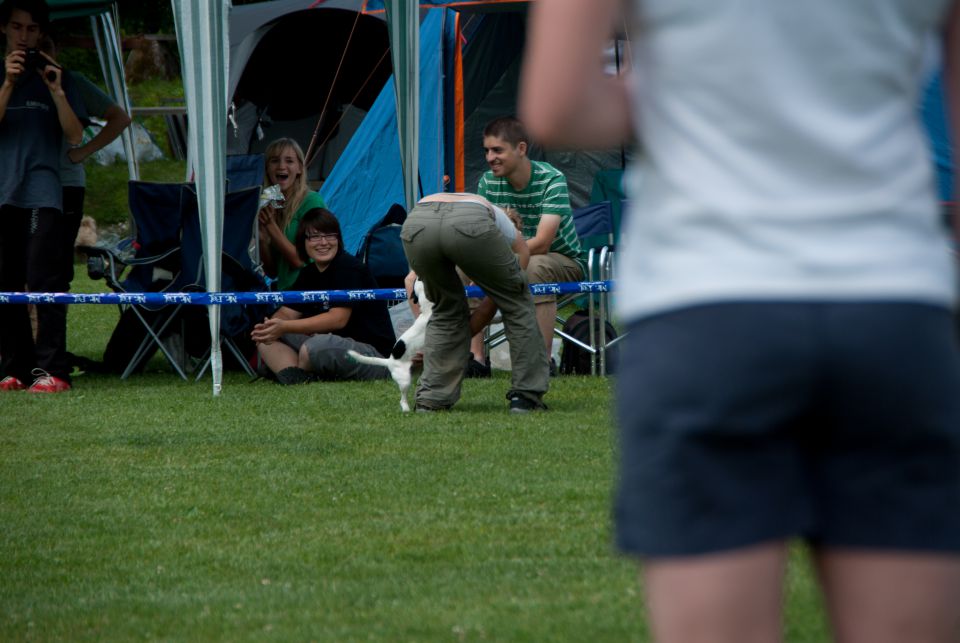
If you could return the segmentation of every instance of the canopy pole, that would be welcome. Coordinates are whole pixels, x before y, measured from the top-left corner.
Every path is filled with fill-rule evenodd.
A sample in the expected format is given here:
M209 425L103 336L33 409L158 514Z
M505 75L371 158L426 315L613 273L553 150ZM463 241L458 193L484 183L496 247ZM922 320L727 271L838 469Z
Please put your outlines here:
M117 26L119 22L117 4L114 3L109 11L105 11L90 18L96 48L102 72L109 94L128 114L132 113L131 105L126 83L120 43L120 36ZM131 128L125 128L120 135L128 165L128 175L131 180L139 180L139 169L134 140Z
M399 0L385 0L385 6L394 72L400 152L403 174L403 185L407 211L412 210L418 199L419 141L419 80L420 28L418 3Z

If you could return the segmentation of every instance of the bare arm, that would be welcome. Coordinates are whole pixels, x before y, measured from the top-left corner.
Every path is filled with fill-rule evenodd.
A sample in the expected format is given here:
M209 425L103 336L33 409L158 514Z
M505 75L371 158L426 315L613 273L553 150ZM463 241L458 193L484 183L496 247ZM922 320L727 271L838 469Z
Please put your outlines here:
M532 4L519 100L520 116L533 138L547 145L596 149L617 145L632 134L627 86L623 77L608 77L604 75L602 53L605 45L612 35L614 22L619 13L620 0L540 0Z
M287 307L281 307L272 317L255 326L250 336L255 342L268 344L289 333L310 334L329 332L343 328L348 323L352 309L344 307L338 307L332 308L327 312L304 318L296 311Z
M420 307L418 303L415 304L413 295L414 291L414 285L417 278L417 275L412 269L404 279L404 284L407 294L407 301L414 318L418 317L420 313Z
M18 78L23 71L23 51L15 51L6 55L4 62L4 67L5 75L3 83L0 87L0 122L4 118L8 103Z
M275 209L271 205L266 205L261 210L258 216L261 240L266 238L271 246L278 251L280 256L295 268L302 268L305 264L300 258L294 245L289 241L277 222ZM276 253L271 253L272 263L276 265Z
M68 155L72 163L81 163L92 154L98 151L117 138L121 133L132 122L129 116L119 105L111 105L103 115L106 123L92 139L80 147L68 150Z
M284 333L291 333L310 334L330 332L344 328L350 319L352 309L348 307L334 307L328 311L314 316L285 321L284 324L285 328Z
M471 314L469 321L469 328L471 337L479 333L488 326L495 316L497 311L497 307L493 300L489 297L484 297Z
M517 257L521 269L526 270L531 254L527 241L523 237L519 230L511 246L511 249Z
M960 151L960 0L955 0L947 24L946 31L944 35L944 65L943 74L950 128L952 135L952 142L954 162L956 166ZM954 237L960 244L960 206L954 205L953 220Z
M58 119L62 128L64 139L71 145L77 145L82 142L83 132L83 126L68 101L62 85L63 68L53 65L49 65L44 68L42 77L50 92L57 111ZM47 78L49 73L52 78ZM47 58L46 54L40 54Z
M545 215L541 215L541 219L538 225L536 235L526 241L530 255L547 254L555 238L560 225L561 219L560 215Z

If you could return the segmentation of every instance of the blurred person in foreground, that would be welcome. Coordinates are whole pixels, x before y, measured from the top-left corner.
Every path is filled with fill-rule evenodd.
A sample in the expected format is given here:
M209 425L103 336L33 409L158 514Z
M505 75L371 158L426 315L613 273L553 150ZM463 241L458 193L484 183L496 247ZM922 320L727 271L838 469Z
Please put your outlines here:
M960 355L951 317L957 291L949 235L939 216L934 177L916 109L924 38L941 33L952 128L960 133L960 3L956 0L831 0L703 3L686 0L541 0L533 6L523 77L520 114L534 138L548 145L602 147L636 135L643 151L629 178L630 206L617 279L618 312L629 327L617 380L621 457L616 516L618 546L641 557L652 632L658 641L774 641L782 638L783 588L789 541L799 536L809 543L835 639L873 643L958 641L960 625ZM631 78L611 77L603 73L603 52L619 15L625 16L634 56Z

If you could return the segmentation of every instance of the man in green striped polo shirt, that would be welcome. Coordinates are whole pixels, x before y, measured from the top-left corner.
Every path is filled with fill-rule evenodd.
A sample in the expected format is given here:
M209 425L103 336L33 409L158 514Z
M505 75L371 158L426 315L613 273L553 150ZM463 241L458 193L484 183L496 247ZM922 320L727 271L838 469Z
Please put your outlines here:
M494 204L516 212L523 220L523 233L530 251L530 259L527 271L529 283L568 282L582 281L586 270L581 258L581 247L574 225L566 180L563 174L548 163L531 160L528 156L528 138L523 124L517 118L506 116L489 122L483 131L483 145L487 162L490 168L480 179L477 192ZM544 338L547 354L551 355L552 339L557 308L555 295L543 295L534 297L538 325ZM551 373L556 370L551 362Z

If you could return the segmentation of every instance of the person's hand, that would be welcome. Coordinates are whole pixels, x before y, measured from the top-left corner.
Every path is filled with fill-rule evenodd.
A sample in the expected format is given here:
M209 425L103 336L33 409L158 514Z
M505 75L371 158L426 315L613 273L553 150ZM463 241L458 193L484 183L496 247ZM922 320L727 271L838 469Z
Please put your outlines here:
M404 286L407 293L408 299L412 296L415 282L417 278L417 274L412 270L407 273L404 279Z
M39 72L44 82L47 86L51 93L62 93L62 68L49 56L41 50L40 55L44 57L48 62Z
M417 274L411 270L404 279L404 285L407 295L408 304L415 319L420 313L420 306L414 302L413 293L414 295L414 285L417 278Z
M505 213L515 227L517 231L522 233L523 229L523 223L522 219L519 214L515 209L511 208L506 208Z
M275 221L275 210L272 205L268 204L261 208L258 214L258 219L260 224L266 226Z
M256 343L270 344L274 341L278 340L285 333L283 329L285 320L274 318L265 318L263 322L255 325L250 338Z
M5 57L5 82L16 83L20 76L24 71L25 52L21 50L14 50Z

